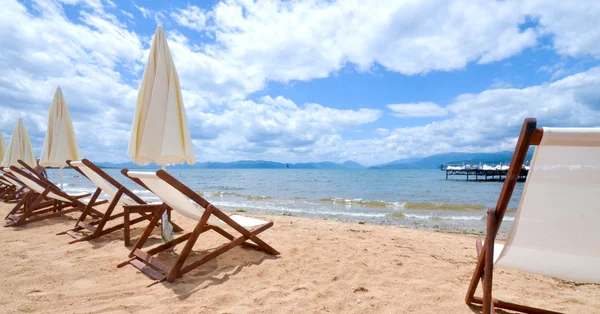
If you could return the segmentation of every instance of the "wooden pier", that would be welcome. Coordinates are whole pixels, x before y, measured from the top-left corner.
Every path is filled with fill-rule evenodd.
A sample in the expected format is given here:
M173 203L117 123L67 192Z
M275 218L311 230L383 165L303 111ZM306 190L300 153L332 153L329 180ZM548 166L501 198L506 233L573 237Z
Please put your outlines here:
M504 181L509 170L495 170L472 168L466 168L464 169L441 169L446 172L446 180L448 180L450 176L460 176L465 177L466 175L466 180L483 181ZM529 170L527 169L522 169L519 176L518 181L525 181L527 177Z

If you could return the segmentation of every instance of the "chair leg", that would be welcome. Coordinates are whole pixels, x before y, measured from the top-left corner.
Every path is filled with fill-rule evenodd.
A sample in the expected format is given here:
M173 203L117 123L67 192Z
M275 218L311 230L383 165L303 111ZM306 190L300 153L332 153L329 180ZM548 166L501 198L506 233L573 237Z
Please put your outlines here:
M144 231L142 235L138 240L130 252L129 257L133 257L134 255L135 250L141 248L150 235L151 233L158 223L164 211L167 210L167 205L163 204L159 207L159 208L154 215L154 216Z
M200 220L192 232L177 260L174 264L172 268L167 277L167 281L173 282L178 275L193 246L201 233L203 233L207 228L207 223L209 218L212 213L212 209L210 206L202 215Z
M124 217L123 215L124 221L124 244L125 246L129 246L130 244L130 210L126 207L124 207Z
M494 245L496 221L496 213L495 209L490 208L488 211L487 231L488 233L485 244L486 248L485 253L485 261L483 285L483 313L494 313L495 311L493 307L492 298L493 267L494 259Z
M15 207L6 215L5 219L8 219L9 216L14 214L18 212L18 210L22 207L27 208L27 202L31 196L34 192L30 191L15 205Z
M117 205L119 200L123 193L123 189L121 187L117 192L114 197L96 228L96 229L93 233L95 237L99 236L102 232L106 223L110 218L113 212Z

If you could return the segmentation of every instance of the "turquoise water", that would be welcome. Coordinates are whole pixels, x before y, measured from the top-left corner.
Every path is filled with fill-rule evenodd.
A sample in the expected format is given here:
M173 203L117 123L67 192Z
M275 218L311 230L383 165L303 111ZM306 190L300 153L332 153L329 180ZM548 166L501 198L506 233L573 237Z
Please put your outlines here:
M445 180L445 173L437 169L415 170L309 170L275 169L195 169L191 170L168 170L171 174L194 190L202 194L209 201L220 208L228 210L243 210L248 212L313 217L350 221L362 221L373 223L477 233L484 231L486 207L494 207L502 186L502 182L478 182L462 180ZM93 192L94 185L70 169L64 169L65 190L72 192ZM121 175L117 168L104 170L148 201L156 201L156 197ZM519 182L509 207L514 209L508 211L502 230L504 234L511 223L524 184ZM49 176L54 182L59 182L59 170L49 170Z

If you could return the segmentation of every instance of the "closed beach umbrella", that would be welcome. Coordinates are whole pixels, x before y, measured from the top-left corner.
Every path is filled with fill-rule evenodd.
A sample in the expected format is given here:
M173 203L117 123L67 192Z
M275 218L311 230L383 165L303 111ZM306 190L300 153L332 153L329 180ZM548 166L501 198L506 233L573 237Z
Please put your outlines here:
M44 167L57 167L61 168L61 189L62 187L62 169L66 164L66 160L80 160L81 158L75 134L69 112L60 87L56 89L53 101L50 107L48 121L48 125L46 134L40 159L40 165Z
M0 163L2 159L3 160L6 150L6 146L4 136L2 132L0 132Z
M138 94L136 107L129 144L128 153L135 164L146 165L153 162L164 169L168 165L188 163L195 164L195 158L177 72L170 53L163 27L159 25L156 30ZM162 218L162 230L163 240L168 241L172 240L172 228L168 221L166 210Z
M22 119L19 119L17 124L14 129L12 135L8 148L4 155L2 166L5 167L15 166L21 168L21 166L18 162L19 159L22 160L31 167L35 167L36 164L29 137L24 125Z
M185 163L194 164L195 159L178 77L168 46L163 28L160 24L156 30L138 94L137 103L131 133L128 152L134 163L141 165L146 165L153 162L162 166Z

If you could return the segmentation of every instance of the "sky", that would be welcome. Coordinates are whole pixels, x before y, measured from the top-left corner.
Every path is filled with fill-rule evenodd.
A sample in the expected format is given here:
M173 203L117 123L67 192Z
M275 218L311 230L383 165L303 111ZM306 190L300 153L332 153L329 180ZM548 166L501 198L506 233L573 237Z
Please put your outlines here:
M179 77L197 161L273 160L283 162L342 161L351 160L367 165L449 152L491 152L513 150L524 118L537 117L539 127L600 127L600 1L482 0L465 1L359 0L337 1L260 1L238 0L213 1L95 0L0 0L0 129L8 142L18 119L24 119L36 156L40 154L48 122L48 112L56 87L60 85L70 112L82 156L96 162L128 162L127 147L139 87L155 29L160 22L164 28Z

